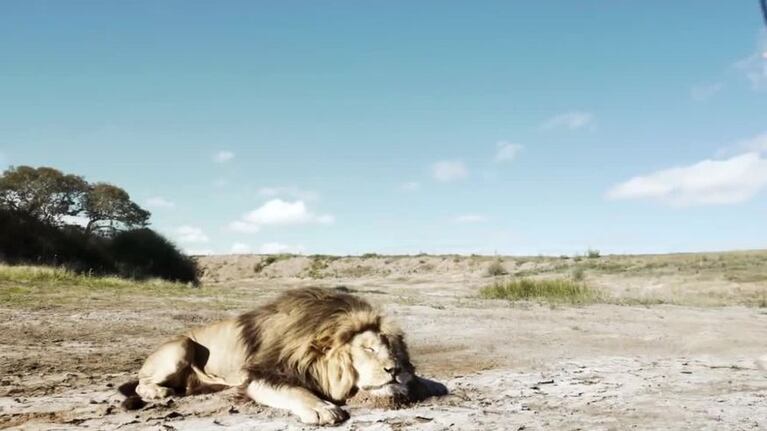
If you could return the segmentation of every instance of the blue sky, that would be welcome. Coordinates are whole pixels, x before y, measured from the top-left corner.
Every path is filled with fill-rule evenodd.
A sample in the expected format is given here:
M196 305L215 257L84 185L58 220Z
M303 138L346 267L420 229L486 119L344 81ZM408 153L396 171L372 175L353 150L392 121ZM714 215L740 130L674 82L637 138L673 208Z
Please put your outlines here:
M153 212L152 225L191 252L434 253L572 254L596 247L604 252L633 253L762 248L767 246L767 40L756 1L638 1L461 2L127 1L0 1L0 165L46 165L125 187L134 199Z

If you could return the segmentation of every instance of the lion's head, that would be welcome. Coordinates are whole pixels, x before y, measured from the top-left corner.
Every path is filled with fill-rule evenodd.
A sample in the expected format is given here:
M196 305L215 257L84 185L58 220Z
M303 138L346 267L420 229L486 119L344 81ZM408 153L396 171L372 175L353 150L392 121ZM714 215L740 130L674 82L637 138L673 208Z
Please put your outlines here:
M414 369L410 362L404 342L399 334L395 335L385 335L378 331L368 330L353 336L349 343L349 347L351 359L351 364L357 376L355 386L360 389L371 392L393 395L395 393L403 393L407 391L407 386L413 378Z
M290 381L312 389L332 400L344 401L358 390L375 391L381 394L406 394L414 373L402 331L360 297L328 289L306 288L286 292L272 303L241 317L244 340L251 350L248 368L254 378L264 379L277 384Z

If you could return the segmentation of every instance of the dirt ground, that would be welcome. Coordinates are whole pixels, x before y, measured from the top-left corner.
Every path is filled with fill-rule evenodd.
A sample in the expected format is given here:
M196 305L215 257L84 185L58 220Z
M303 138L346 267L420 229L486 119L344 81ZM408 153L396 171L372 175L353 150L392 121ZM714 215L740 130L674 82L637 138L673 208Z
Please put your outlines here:
M516 430L614 430L637 429L734 430L767 429L767 372L756 367L755 360L767 353L767 310L751 303L767 286L761 275L763 259L755 259L753 269L735 265L681 270L664 266L618 271L596 265L586 275L586 281L611 291L618 299L605 303L577 306L479 299L477 289L493 280L482 272L487 260L474 265L469 257L414 257L384 265L385 258L333 260L319 265L313 258L291 258L259 268L256 257L217 257L202 261L206 273L203 286L192 295L143 295L96 292L68 302L41 301L0 304L0 428L24 429L283 430L310 429L288 414L240 401L232 391L178 399L134 412L121 411L116 386L133 378L147 353L165 339L188 328L236 314L269 300L283 290L308 285L346 288L380 306L404 328L419 374L446 384L451 394L396 411L350 406L351 419L337 428L344 430L436 430L493 429ZM509 272L544 276L569 270L553 259L534 263L508 260Z

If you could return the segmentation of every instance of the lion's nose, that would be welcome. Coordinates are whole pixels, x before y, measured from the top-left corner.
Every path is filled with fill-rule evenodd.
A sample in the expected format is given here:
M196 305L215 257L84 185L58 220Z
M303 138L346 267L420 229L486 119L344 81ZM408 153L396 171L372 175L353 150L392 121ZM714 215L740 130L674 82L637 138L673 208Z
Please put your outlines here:
M400 370L400 368L395 366L396 367L384 368L385 372L390 373L388 374L394 375L398 374Z

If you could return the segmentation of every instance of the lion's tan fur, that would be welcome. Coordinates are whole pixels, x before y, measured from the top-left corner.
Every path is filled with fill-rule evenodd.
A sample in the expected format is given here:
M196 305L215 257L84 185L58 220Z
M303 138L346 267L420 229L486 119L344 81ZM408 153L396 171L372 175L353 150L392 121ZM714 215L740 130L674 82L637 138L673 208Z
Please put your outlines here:
M284 393L300 394L301 402L312 404L312 394L333 402L342 402L354 394L359 377L349 342L356 336L369 331L381 345L380 356L365 360L366 364L382 373L386 370L395 369L413 372L401 331L368 303L356 296L326 289L308 288L288 291L272 302L235 318L192 330L183 336L165 344L149 356L139 373L139 382L135 390L142 398L157 398L180 392L188 394L207 391L212 387L247 386L249 382L259 382L260 387L270 387L274 396L281 387L302 389L305 393L292 389ZM381 384L391 380L392 375L386 374L386 379ZM382 379L368 374L367 379ZM298 410L305 413L305 405Z

